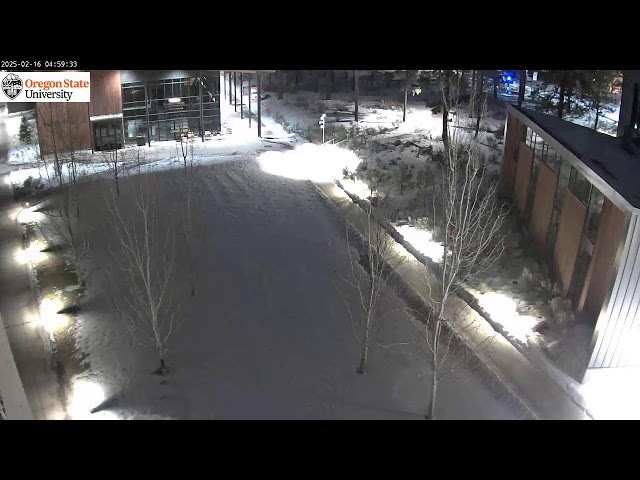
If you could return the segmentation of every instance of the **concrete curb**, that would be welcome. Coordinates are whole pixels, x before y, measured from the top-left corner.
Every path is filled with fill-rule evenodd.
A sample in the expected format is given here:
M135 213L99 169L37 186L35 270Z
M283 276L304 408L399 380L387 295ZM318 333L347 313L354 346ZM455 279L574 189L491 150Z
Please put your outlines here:
M533 419L540 419L540 417L526 399L517 394L508 382L504 379L499 370L486 355L483 355L481 351L477 351L459 334L454 329L453 333L462 346L470 351L475 358L481 363L491 378L490 380L498 382L505 390L509 396L519 407L527 415ZM431 308L426 299L410 284L397 272L393 276L394 283L401 287L398 292L403 299L413 308L418 310ZM355 234L363 245L367 244L365 238L359 233L355 227L342 213L339 206L314 182L309 180L308 182L312 185L329 206L343 218L351 233ZM334 183L350 198L353 204L361 208L360 203L362 200L354 196L342 188L338 181ZM397 241L396 236L390 234L387 226L383 226L393 239ZM412 248L409 253L413 255L412 250L416 250ZM421 321L418 317L416 320Z
M558 385L566 396L582 411L591 419L595 419L592 412L586 407L586 403L573 384L572 379L560 372L538 351L525 345L518 339L505 330L503 326L492 319L488 312L481 307L473 295L464 288L460 288L456 294L475 311L486 320L489 325L514 347L526 360ZM419 252L410 244L404 238L392 225L381 225L394 240L405 248L416 260L429 268L438 268L435 262ZM345 189L337 179L334 183L350 198L353 203L361 207L363 200ZM491 362L479 352L473 352L479 357L484 357L483 362L489 365ZM514 393L523 404L527 405L526 400ZM500 378L499 372L494 368L494 374ZM504 385L511 389L507 382L501 380ZM537 416L528 405L527 409ZM322 191L323 196L333 203ZM462 341L471 348L463 339ZM317 185L316 189L321 190Z
M72 390L71 385L67 376L63 365L59 358L58 353L57 344L52 332L46 335L48 341L49 351L51 355L52 367L56 375L58 381L59 393L62 406L68 420L69 416L67 410L67 406ZM40 309L43 298L35 269L31 261L27 263L32 292L33 290L36 294L38 309ZM29 248L29 241L22 226L16 218L16 224L22 239L23 247Z

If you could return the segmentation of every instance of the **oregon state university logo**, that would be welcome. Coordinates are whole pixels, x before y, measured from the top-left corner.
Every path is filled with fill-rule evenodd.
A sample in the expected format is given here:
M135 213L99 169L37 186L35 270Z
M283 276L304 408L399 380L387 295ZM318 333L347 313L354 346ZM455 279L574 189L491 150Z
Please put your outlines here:
M13 100L20 94L23 88L23 83L19 76L13 73L9 73L2 81L2 90L7 97Z

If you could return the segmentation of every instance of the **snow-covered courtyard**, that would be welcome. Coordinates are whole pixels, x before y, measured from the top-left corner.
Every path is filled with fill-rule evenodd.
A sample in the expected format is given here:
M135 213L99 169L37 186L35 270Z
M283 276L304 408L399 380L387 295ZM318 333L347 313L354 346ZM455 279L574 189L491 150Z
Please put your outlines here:
M438 152L441 147L442 115L416 99L409 99L406 122L402 122L402 103L372 95L361 97L359 125L352 124L353 106L350 94L335 92L332 100L323 100L321 93L301 91L263 100L264 141L223 100L223 134L210 141L189 143L197 167L192 192L193 234L185 234L185 191L180 143L156 142L150 147L129 147L121 151L120 197L113 199L114 184L107 155L88 151L76 152L77 200L82 212L77 228L90 247L81 264L86 290L72 284L57 287L59 294L81 295L72 328L77 360L84 371L71 377L74 397L68 412L75 418L423 418L429 398L428 362L394 348L374 348L366 376L355 374L360 352L345 305L357 305L357 294L346 287L340 277L348 268L348 252L342 218L308 181L340 181L342 187L362 198L370 196L369 179L376 177L376 195L394 210L392 224L410 246L437 262L442 248L421 223L429 185L439 178ZM139 189L152 194L157 224L157 242L167 233L175 233L175 265L170 288L181 323L168 342L168 376L154 375L159 360L153 348L140 346L121 317L131 293L116 262L120 245L109 219L109 204L117 202L125 224L141 226L134 198ZM508 335L523 345L537 346L542 337L534 330L541 321L566 313L543 283L544 273L534 261L526 257L521 236L513 232L503 259L467 289ZM437 418L519 418L523 415L481 366L463 368L440 385ZM8 180L19 188L28 178L41 178L47 187L59 184L51 163L37 162L37 147L24 147L16 139L20 117L12 115L5 129L11 139L6 164L15 167ZM504 102L491 100L478 137L489 163L488 177L498 178L505 113ZM386 317L378 341L385 345L415 341L414 318L402 311ZM294 131L317 143L319 113L327 113L326 141L338 145L320 147L301 139ZM34 207L23 210L22 224L47 220ZM467 110L460 108L453 123L476 127ZM404 302L389 291L388 308L402 307ZM564 348L563 356L574 358L578 347ZM547 343L560 335L551 330ZM190 295L193 281L198 294ZM67 183L71 172L63 171Z
M167 362L170 372L165 376L151 374L158 366L154 350L137 345L113 307L126 295L120 272L114 266L110 250L117 242L107 225L107 200L114 183L107 180L83 184L79 190L83 210L81 227L91 241L90 253L83 262L88 287L79 309L76 335L78 349L90 368L73 380L79 404L76 416L111 418L297 418L338 419L377 418L418 419L424 416L429 390L424 361L390 350L374 349L366 376L354 373L360 355L343 300L356 303L356 293L345 288L338 273L345 271L348 256L343 222L309 183L264 172L253 157L199 168L196 192L198 235L194 236L197 295L191 298L188 286L189 267L184 238L180 233L181 169L125 178L119 205L131 204L136 184L152 182L159 224L163 232L177 228L177 268L172 282L175 304L179 305L184 322L171 338ZM520 414L498 387L485 384L483 372L465 368L440 385L439 418L517 418ZM415 334L408 315L399 313L386 317L380 337L382 343L406 342ZM126 222L135 218L135 208L122 208ZM393 305L401 302L396 298L388 299Z

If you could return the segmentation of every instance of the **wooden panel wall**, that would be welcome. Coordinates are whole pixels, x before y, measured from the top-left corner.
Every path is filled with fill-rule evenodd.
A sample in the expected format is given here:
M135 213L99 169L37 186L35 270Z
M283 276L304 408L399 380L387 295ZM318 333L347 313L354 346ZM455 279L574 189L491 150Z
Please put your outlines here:
M605 198L601 213L596 240L577 310L594 323L596 322L607 293L611 290L614 265L619 243L622 237L625 224L625 214L613 204L609 199Z
M90 79L91 81L91 99L89 111L91 116L115 114L122 112L122 98L120 70L92 70Z
M571 192L567 190L564 197L558 231L554 248L554 253L553 258L555 270L562 288L562 292L566 295L569 289L577 255L580 244L586 211L586 206Z
M521 141L520 143L518 153L518 157L515 182L514 195L514 202L519 212L521 218L523 218L526 210L526 206L529 192L531 169L533 158L533 151Z
M499 188L501 196L505 198L512 198L513 192L513 186L515 175L515 161L514 157L519 127L519 124L516 118L510 114L507 115L507 125L505 143L502 164L502 169Z
M40 103L36 104L36 117L41 150L45 156L54 152L54 142L58 153L67 152L72 149L77 150L91 147L90 127L88 113L88 107L86 103Z
M531 234L536 244L541 250L544 248L553 208L554 201L558 180L558 178L550 168L541 162L538 168L538 173L535 190L535 194L531 217L530 226Z

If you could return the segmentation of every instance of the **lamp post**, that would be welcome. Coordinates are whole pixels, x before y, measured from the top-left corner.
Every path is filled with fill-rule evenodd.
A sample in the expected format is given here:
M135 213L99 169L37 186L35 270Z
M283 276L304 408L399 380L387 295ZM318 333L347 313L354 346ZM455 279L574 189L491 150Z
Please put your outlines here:
M325 120L326 114L322 114L320 118L320 121L318 122L321 127L322 131L322 143L324 146L325 140Z

